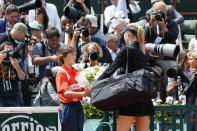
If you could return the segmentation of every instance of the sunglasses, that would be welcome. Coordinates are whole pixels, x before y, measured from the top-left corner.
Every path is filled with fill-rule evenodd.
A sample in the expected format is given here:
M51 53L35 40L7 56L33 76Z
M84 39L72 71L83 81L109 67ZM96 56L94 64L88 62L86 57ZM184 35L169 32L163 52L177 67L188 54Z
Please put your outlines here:
M37 43L35 42L29 42L28 45L35 45Z

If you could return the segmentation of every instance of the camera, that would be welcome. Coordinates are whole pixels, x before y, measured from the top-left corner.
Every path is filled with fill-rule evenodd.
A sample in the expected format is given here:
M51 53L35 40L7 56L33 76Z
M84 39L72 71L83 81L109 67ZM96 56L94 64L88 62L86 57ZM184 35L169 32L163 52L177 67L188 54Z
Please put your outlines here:
M162 12L157 12L155 16L155 19L158 21L162 21L163 18L165 21L165 14Z
M82 27L81 26L80 31L83 37L88 37L90 35L88 29L84 27Z
M28 11L33 9L40 8L42 5L42 0L34 0L32 1L31 1L25 4L18 7L20 12L28 12Z
M20 53L14 50L7 50L2 52L4 55L5 53L7 57L2 61L5 63L10 63L10 58L9 60L10 56L12 58L16 58L17 59L21 57Z
M145 44L145 47L146 51L152 53L154 55L164 56L174 58L175 56L175 59L180 51L180 49L179 45L171 44L168 43L164 44L156 44L149 43Z
M175 78L177 81L177 76L180 76L182 82L186 82L188 85L190 82L190 80L184 75L179 66L175 66L170 68L169 68L166 73L168 74L166 75L170 78Z
M168 69L167 72L166 72L168 77L173 78L177 78L178 74L179 76L180 68L178 66L174 66L174 67Z
M99 57L97 53L96 52L93 52L89 53L89 58L92 60L98 60Z
M64 15L70 19L73 19L77 21L77 20L81 18L81 16L85 16L86 14L82 11L69 6L65 7L63 11Z

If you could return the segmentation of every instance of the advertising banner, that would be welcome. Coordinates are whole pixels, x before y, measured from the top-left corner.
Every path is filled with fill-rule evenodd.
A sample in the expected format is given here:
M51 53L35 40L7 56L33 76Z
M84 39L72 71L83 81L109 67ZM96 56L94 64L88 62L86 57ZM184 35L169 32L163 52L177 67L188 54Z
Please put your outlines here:
M58 118L57 107L1 107L0 110L0 131L60 131L59 119Z

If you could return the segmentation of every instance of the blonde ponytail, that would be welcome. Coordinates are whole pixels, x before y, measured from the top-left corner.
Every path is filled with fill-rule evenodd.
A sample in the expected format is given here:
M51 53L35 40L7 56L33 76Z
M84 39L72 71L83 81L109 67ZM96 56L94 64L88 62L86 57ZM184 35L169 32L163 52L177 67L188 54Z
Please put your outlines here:
M137 35L137 41L138 39L140 49L143 53L144 55L145 53L145 49L144 45L145 41L144 30L142 28L138 26Z

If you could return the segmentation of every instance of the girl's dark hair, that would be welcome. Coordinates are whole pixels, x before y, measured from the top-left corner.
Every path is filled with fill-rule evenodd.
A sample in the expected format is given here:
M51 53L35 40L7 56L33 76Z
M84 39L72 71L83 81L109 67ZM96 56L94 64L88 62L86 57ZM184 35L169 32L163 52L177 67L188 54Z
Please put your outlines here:
M71 46L63 45L65 46L63 46L58 50L57 54L59 58L58 63L60 65L64 64L64 56L65 58L68 54L75 53L76 52L76 48Z
M42 14L41 13L44 15L43 20L43 26L45 31L48 27L49 18L44 7L40 7L42 8L39 8L36 10L38 14Z

